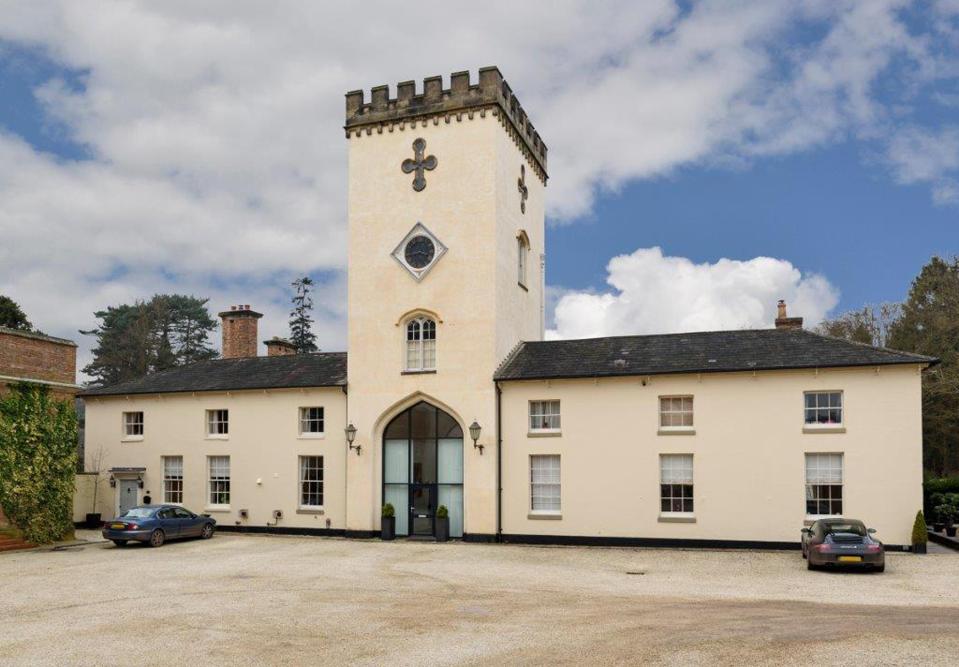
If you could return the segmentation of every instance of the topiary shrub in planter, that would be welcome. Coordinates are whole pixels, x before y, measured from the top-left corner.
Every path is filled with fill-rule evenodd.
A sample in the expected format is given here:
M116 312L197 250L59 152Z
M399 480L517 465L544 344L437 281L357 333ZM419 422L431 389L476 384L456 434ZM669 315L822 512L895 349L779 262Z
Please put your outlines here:
M385 503L382 508L381 515L381 540L395 540L395 509L391 503Z
M928 538L927 531L927 527L923 513L921 510L917 514L914 523L911 540L913 552L919 554L925 554L927 550L927 542Z
M390 503L386 503L382 506L381 515L381 539L386 540L393 540L395 537L395 507Z
M440 505L437 510L436 515L436 520L435 537L438 542L444 542L449 540L449 519L448 508L444 505Z

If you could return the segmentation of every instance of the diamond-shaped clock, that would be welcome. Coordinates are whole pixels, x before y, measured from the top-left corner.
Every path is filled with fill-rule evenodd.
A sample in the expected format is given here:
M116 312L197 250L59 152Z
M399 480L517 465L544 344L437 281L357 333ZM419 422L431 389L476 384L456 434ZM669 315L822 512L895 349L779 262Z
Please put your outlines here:
M446 252L447 248L421 223L417 222L391 254L418 282L425 276Z

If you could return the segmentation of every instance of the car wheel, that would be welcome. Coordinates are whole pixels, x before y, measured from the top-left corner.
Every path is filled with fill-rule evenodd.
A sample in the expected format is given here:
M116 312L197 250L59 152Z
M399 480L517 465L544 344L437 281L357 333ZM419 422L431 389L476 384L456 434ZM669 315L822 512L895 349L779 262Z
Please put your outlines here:
M159 547L163 545L165 541L165 536L164 532L160 529L155 529L151 535L149 543L151 547Z
M802 553L802 557L803 559L807 559L807 553L805 548L804 545L801 549Z
M882 564L874 567L874 572L881 573L885 572L885 565L884 563Z
M807 570L808 570L812 571L817 569L817 565L816 567L812 562L812 560L807 558Z
M201 539L210 539L214 533L214 529L213 525L209 523L204 525L201 534Z
M122 547L126 546L127 542L127 540L113 540L114 544L118 547Z

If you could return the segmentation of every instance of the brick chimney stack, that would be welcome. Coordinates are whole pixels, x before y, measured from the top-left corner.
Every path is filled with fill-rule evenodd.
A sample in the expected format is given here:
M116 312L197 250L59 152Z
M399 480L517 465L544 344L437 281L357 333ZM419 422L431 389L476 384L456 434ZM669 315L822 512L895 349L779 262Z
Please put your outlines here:
M775 325L776 329L802 329L803 325L803 317L788 317L786 304L784 300L779 300L777 306L778 310Z
M296 354L297 352L295 345L291 341L278 337L271 338L273 339L263 341L267 348L267 353L269 357L278 356L284 356Z
M230 310L219 313L222 323L222 359L253 357L257 356L258 328L258 319L264 315L254 311L247 305L231 306Z

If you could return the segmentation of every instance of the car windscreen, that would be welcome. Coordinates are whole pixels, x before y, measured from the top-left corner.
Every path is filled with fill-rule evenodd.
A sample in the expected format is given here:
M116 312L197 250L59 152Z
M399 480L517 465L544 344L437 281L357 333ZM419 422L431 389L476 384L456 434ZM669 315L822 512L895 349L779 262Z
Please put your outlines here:
M133 508L126 511L120 518L151 518L155 510L148 508Z
M835 533L852 534L862 536L866 536L867 532L865 526L860 523L830 523L825 526L827 534L837 534Z

